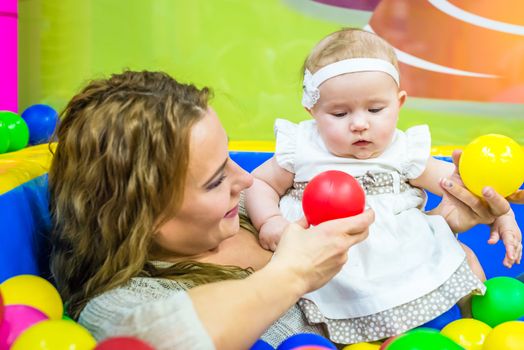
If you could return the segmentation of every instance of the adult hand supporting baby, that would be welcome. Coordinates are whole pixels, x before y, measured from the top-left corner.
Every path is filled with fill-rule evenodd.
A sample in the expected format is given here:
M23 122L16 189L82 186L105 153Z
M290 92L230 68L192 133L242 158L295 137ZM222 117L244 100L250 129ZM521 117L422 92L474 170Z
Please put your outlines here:
M515 262L520 264L522 253L521 232L516 222L513 212L510 207L509 202L492 188L487 186L482 190L483 198L479 198L469 191L464 185L458 172L458 164L462 151L454 151L452 156L455 166L455 170L451 177L441 181L441 186L444 191L443 200L439 206L440 214L445 217L454 232L463 232L478 224L487 224L491 225L490 237L488 241L489 244L495 244L502 238L506 249L506 254L503 263L506 267L511 267Z
M507 197L508 200L513 203L518 204L524 204L524 190L518 190L513 194Z

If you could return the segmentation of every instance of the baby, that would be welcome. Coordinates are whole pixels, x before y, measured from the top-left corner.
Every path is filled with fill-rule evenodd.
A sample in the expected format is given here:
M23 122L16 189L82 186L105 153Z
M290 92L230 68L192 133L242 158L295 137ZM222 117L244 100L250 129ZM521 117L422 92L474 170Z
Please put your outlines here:
M436 215L428 215L422 210L426 201L424 189L441 195L440 179L451 177L455 170L454 164L430 157L431 136L427 125L415 126L404 132L397 129L399 111L406 99L406 92L401 90L397 61L393 48L376 34L354 29L344 29L326 37L315 46L305 62L302 104L314 119L297 124L281 119L275 121L276 145L275 155L254 171L255 183L246 193L246 208L253 223L260 233L260 242L267 249L274 250L286 225L303 218L301 199L305 185L316 175L327 170L340 170L355 176L366 192L366 204L376 212L376 219L366 240L350 249L348 261L338 275L320 290L305 295L299 304L311 324L324 324L333 342L345 344L378 340L409 330L435 318L472 293L485 293L484 274L474 254L466 247L462 248L445 219ZM521 259L519 247L507 244L508 266Z

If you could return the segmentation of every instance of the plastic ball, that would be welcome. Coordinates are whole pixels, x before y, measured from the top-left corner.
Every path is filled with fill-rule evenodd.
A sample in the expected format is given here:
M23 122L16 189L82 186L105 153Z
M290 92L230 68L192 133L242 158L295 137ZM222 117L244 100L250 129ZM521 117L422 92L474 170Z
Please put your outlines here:
M9 147L9 134L8 130L7 125L1 118L0 120L0 154L5 153Z
M16 338L24 331L31 326L37 323L49 319L46 315L40 311L30 306L24 305L7 305L5 309L5 317L3 322L0 326L0 350L9 350Z
M129 349L138 350L155 350L150 345L139 339L132 337L112 337L114 338L109 338L101 342L96 346L94 350L125 350Z
M264 341L260 339L259 339L251 346L249 350L274 350L274 349L271 345Z
M440 330L450 323L463 317L462 316L460 309L456 304L453 307L434 319L424 324L422 327L431 328L435 329Z
M492 328L483 322L481 321L469 318L465 318L454 321L450 323L441 330L441 334L445 335L467 350L481 350L488 334L491 332Z
M506 136L495 134L488 134L477 138L467 145L463 151L459 164L459 173L465 185L470 191L479 196L482 196L482 189L486 186L491 186L500 194L505 197L515 192L522 184L524 180L524 152L521 146L512 139Z
M387 346L386 350L433 350L437 349L442 350L462 350L461 347L450 339L436 331L418 330L413 332L409 332L396 338Z
M23 112L21 116L26 122L29 129L29 143L32 145L48 142L53 134L58 122L58 113L50 106L43 104L36 104L29 107Z
M347 173L340 171L326 171L315 176L308 184L304 190L302 202L303 210L308 223L312 225L317 225L325 221L347 217L359 214L364 211L365 203L365 195L364 191L356 179Z
M386 350L389 345L397 338L401 335L396 335L386 339L382 345L380 346L379 350Z
M65 350L92 350L96 347L96 342L92 335L84 328L77 324L66 320L47 320L38 323L29 328L18 337L13 344L11 350Z
M496 327L488 334L482 350L520 350L524 349L524 322L518 321L511 321L500 324Z
M15 113L8 111L0 111L0 122L3 122L6 126L8 131L9 145L6 152L16 151L23 148L27 146L29 138L29 130L25 121Z
M336 349L336 346L332 342L325 338L321 336L316 334L306 333L301 333L292 336L282 342L277 348L277 350L296 350L297 348L309 346L316 346L321 348L330 349Z
M365 342L367 343L358 343L349 345L344 347L342 350L379 350L381 345L379 343L373 342L375 343L371 343Z
M3 298L1 293L1 289L0 292L0 326L1 324L3 319L4 313L5 308Z
M524 315L524 284L518 280L513 278L501 276L492 278L485 282L487 289L484 296L474 295L472 299L472 310L473 318L480 320L492 327L494 327L504 322L516 320Z
M18 304L29 305L41 311L51 319L61 320L63 313L63 306L61 298L58 292L50 282L38 276L32 275L19 275L9 278L0 285L0 290L4 298L5 305Z

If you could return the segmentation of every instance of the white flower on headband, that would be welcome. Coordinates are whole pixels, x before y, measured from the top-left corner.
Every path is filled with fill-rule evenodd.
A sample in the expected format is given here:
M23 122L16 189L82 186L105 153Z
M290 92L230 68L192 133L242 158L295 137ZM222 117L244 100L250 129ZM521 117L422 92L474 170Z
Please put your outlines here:
M320 97L320 92L318 88L315 84L313 80L313 76L307 68L304 73L303 88L302 105L310 110L314 106Z
M304 75L303 88L302 105L310 110L320 98L320 92L318 87L325 81L336 76L348 73L371 71L376 71L383 72L390 75L394 80L398 87L400 83L399 74L395 66L386 60L374 58L355 58L351 59L347 59L336 62L323 67L313 74L307 69L305 70Z

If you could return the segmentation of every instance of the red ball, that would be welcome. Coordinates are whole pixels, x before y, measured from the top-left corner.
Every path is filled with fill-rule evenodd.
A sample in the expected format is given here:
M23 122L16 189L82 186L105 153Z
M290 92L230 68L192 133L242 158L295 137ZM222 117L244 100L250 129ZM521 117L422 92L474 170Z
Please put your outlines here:
M115 337L109 338L101 342L96 346L94 350L126 350L130 349L137 350L154 350L154 348L143 341L133 337L126 336L124 337Z
M325 221L353 216L362 213L365 207L365 192L354 177L344 172L335 170L323 172L319 174L312 179L304 189L302 204L305 216L309 224L313 225L317 225Z

